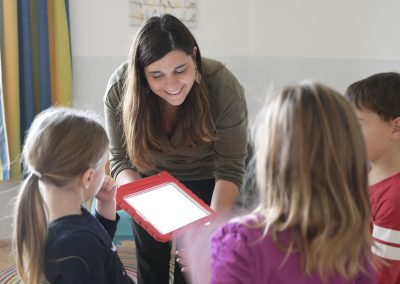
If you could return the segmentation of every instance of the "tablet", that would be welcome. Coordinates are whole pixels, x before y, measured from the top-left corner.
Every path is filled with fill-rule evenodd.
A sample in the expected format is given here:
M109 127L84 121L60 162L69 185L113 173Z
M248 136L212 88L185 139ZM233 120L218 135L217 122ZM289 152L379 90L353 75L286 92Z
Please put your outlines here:
M133 219L158 241L165 242L170 240L186 230L190 227L197 225L203 225L215 217L216 213L206 204L182 184L168 173L164 171L157 175L145 178L120 186L117 192L117 204L124 210L133 217Z

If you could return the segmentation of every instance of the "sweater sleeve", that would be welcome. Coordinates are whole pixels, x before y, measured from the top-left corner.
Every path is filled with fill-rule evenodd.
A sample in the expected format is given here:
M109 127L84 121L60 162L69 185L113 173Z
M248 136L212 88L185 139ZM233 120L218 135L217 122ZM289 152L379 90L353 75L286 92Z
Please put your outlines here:
M102 216L96 211L95 210L94 216L102 225L107 232L111 239L113 239L116 231L117 229L117 225L119 221L120 217L117 212L116 215L116 220L110 220Z
M254 267L254 253L249 245L245 227L236 223L229 223L220 228L213 236L211 242L211 284L227 284L256 283Z
M110 140L110 145L109 149L110 155L110 167L111 171L110 174L115 179L120 172L126 169L130 169L135 170L135 168L128 157L127 151L124 145L124 139L122 123L122 115L121 102L123 97L124 79L127 66L127 63L125 63L117 68L109 80L104 100L105 125L106 131Z
M225 67L221 67L214 75L210 76L209 89L210 95L212 99L214 111L214 121L216 129L217 139L214 141L213 146L215 157L214 163L215 167L214 176L216 180L227 180L236 184L240 190L243 181L245 161L247 154L247 138L248 134L247 127L247 107L243 88L232 73Z

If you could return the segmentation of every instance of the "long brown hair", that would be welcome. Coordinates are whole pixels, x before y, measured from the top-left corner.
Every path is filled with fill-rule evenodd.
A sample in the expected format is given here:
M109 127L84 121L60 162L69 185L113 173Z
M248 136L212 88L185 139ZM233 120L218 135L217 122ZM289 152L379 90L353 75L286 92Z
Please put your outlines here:
M39 189L39 179L45 183L51 183L59 187L64 186L75 177L81 174L90 167L95 167L104 156L108 146L108 140L105 130L99 122L87 113L76 110L61 108L51 108L39 114L34 120L26 137L22 153L23 162L25 166L27 176L22 185L16 202L13 237L13 246L15 253L18 272L24 283L37 284L41 282L44 266L44 254L47 235L47 209Z
M256 176L260 197L259 207L254 211L265 216L265 220L258 226L265 226L264 234L271 233L275 241L279 246L278 236L281 231L289 230L293 235L292 243L286 249L288 253L294 251L299 252L303 270L306 275L316 271L323 278L337 273L346 279L351 279L361 271L365 271L365 258L371 259L371 236L369 230L370 208L368 198L367 162L363 137L352 107L343 96L328 87L315 83L304 83L287 87L270 102L266 110L260 118L261 125L256 128L255 137Z
M197 42L187 27L173 15L166 15L150 17L141 27L131 45L125 89L122 105L123 128L128 155L134 165L141 170L149 170L152 166L146 157L154 151L165 152L162 135L160 135L161 125L160 109L157 96L151 92L144 74L144 67L160 59L172 50L180 50L194 57L198 72L202 77L203 73L201 54ZM180 123L185 134L185 144L194 145L214 140L214 127L211 112L210 102L206 85L203 79L194 84L183 104L179 107L177 115L177 123Z

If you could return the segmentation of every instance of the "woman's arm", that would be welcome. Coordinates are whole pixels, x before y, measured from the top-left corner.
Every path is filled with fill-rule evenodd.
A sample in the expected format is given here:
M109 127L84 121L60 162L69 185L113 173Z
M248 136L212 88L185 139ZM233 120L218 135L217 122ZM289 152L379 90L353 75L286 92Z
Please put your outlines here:
M215 210L219 214L217 215L223 216L229 214L230 210L231 210L233 205L239 194L239 189L235 183L229 181L223 180L218 180L215 185L211 203L211 208Z
M139 174L133 170L129 169L124 169L126 170L123 170L117 175L116 180L118 185L122 185L127 183L132 182L141 178Z
M207 85L209 89L213 111L213 118L216 129L217 139L213 142L214 160L214 175L216 182L212 199L211 207L219 213L224 214L229 212L239 194L239 190L242 184L245 170L245 160L247 156L247 107L243 88L234 76L228 69L224 67L214 74Z
M110 173L113 178L117 180L118 184L121 185L123 181L121 180L124 175L121 176L120 180L117 179L121 172L126 170L130 170L134 171L134 167L128 157L124 139L121 104L124 93L124 80L127 64L123 64L114 72L109 81L104 99L105 128L110 141L109 149L110 155ZM128 179L125 181L132 181L132 179Z

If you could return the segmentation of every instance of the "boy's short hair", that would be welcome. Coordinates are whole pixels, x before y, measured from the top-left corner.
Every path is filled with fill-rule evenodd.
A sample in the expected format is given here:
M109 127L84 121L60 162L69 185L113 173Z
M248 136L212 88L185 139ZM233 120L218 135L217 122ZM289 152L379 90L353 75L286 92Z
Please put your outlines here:
M345 95L354 106L359 109L366 109L376 113L384 120L388 121L400 116L400 73L394 72L389 72L385 73L379 73L353 83L347 88Z

